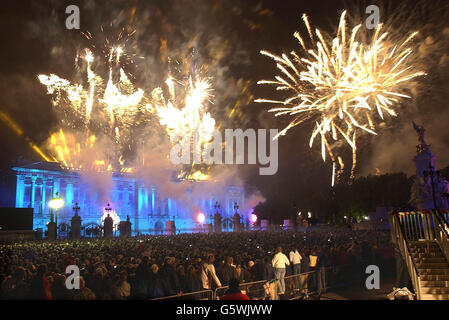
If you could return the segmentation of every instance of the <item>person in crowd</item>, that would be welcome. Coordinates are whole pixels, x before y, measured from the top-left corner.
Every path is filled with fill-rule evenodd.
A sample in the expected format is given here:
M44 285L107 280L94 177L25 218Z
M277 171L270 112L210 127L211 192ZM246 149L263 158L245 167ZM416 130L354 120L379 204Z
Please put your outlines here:
M250 299L247 295L242 293L239 288L239 283L238 279L234 278L231 278L229 282L229 288L224 295L219 298L221 300L250 300Z
M95 271L92 277L89 278L88 284L90 288L96 296L96 300L104 300L106 297L107 292L108 294L106 280L104 276L104 269L100 266L98 266Z
M263 258L263 279L270 280L272 280L274 277L274 271L271 260L268 256Z
M71 290L67 289L66 284L66 276L62 274L56 274L54 278L54 281L51 289L52 291L52 296L54 300L72 300L73 298L73 291L75 290Z
M255 267L255 262L251 260L248 263L248 267L246 271L247 275L247 282L253 282L257 280L257 271Z
M159 267L156 263L151 266L151 270L150 274L148 292L149 298L159 298L169 294L165 294L164 290L164 286L163 282L159 273Z
M313 291L317 289L318 289L318 275L317 277L318 269L317 267L318 263L318 257L316 252L317 248L313 248L315 249L311 251L309 255L309 271L313 273L310 274L309 281L309 290Z
M223 268L222 269L222 283L224 286L228 286L229 285L229 281L233 278L238 278L236 267L234 264L233 258L229 256L227 256L225 262L226 262Z
M26 282L26 270L22 267L18 267L15 271L13 277L11 276L4 280L2 287L2 293L3 291L2 299L12 300L21 299L27 296L29 292L29 286Z
M204 285L210 285L213 289L219 285L228 285L231 278L238 277L240 283L256 280L274 280L273 260L273 243L295 248L301 256L301 273L307 272L315 263L315 268L330 267L328 283L340 283L354 276L354 270L359 270L362 265L370 261L374 262L384 269L389 265L394 276L394 251L389 243L390 235L388 231L352 231L340 228L324 231L317 228L309 228L305 233L285 230L277 231L250 231L242 233L202 234L182 234L174 236L144 236L107 240L103 239L57 240L50 243L45 240L0 243L0 294L2 299L70 299L61 288L67 264L74 264L80 267L80 275L84 280L84 294L78 294L79 290L71 290L76 299L120 299L127 295L128 285L120 279L122 272L126 272L129 286L129 299L146 299L166 296L174 291L163 292L167 285L185 293L200 291ZM217 263L207 255L203 255L204 251L217 257ZM178 288L173 271L180 282ZM310 252L316 250L316 260ZM166 261L166 257L174 257L173 261ZM186 270L184 278L180 265ZM288 259L291 265L296 265L292 259ZM307 280L301 288L307 289ZM162 266L163 272L159 273L158 266ZM291 269L285 263L286 271ZM255 291L250 294L255 297ZM229 261L227 257L234 257Z
M177 275L179 282L180 288L180 292L181 292L185 293L190 292L188 287L187 276L185 269L183 265L178 265L177 270Z
M52 298L50 282L47 276L48 268L46 264L41 264L37 269L37 273L31 282L30 291L30 295L31 299L36 300L52 300Z
M143 299L147 298L150 284L150 272L151 274L149 258L146 256L144 256L138 266L136 270L136 273L134 282L135 286L135 290L134 294L136 299Z
M239 263L236 267L236 278L238 279L239 283L243 283L246 282L245 274L244 270L240 264Z
M198 271L193 265L189 265L187 269L186 279L187 291L185 292L196 292L201 290L201 285L202 281L201 280L201 276Z
M279 281L278 284L278 294L280 295L284 295L285 293L285 279L286 267L290 265L290 263L286 255L282 253L282 247L278 246L276 250L276 253L272 260L272 264L274 269L275 278Z
M204 290L208 290L218 288L222 286L221 283L216 274L214 265L212 264L215 262L215 258L213 254L209 254L206 261L202 264L202 270L201 277L203 288Z
M96 297L94 293L90 289L85 286L85 281L83 277L81 277L79 278L80 284L80 289L74 291L74 295L73 299L76 300L96 300Z
M309 287L308 285L309 281L310 261L310 252L306 251L303 256L304 258L300 261L302 261L301 266L301 278L300 285L302 292L305 296L306 297L308 297L308 291Z
M120 274L120 276L118 286L119 293L120 299L126 300L127 299L130 297L130 290L131 290L129 282L127 280L127 276L128 276L126 271L122 271Z
M181 286L179 280L178 275L175 268L175 258L171 257L166 257L164 264L159 271L162 281L164 287L164 291L166 295L175 295L181 292Z
M292 267L292 274L295 275L294 282L295 280L295 291L299 291L300 289L300 282L299 275L301 272L301 264L302 256L301 256L296 248L292 248L290 252L289 253L289 257Z

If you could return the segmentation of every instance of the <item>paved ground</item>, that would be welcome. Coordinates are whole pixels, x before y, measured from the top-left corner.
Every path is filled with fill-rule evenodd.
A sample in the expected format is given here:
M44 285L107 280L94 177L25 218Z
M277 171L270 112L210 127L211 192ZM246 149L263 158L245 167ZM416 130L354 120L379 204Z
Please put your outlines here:
M395 278L388 278L382 281L381 279L380 289L369 290L363 285L357 286L353 286L349 288L331 291L323 294L322 293L321 300L383 300L388 299L387 294L391 293L395 284Z

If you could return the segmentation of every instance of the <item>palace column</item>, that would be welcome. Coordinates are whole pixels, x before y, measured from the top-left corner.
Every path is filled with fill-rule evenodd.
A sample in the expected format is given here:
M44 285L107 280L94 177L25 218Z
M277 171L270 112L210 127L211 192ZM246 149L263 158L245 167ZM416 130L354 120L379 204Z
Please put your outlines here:
M25 185L24 182L24 176L20 174L17 174L17 178L16 195L16 200L15 207L18 208L23 208L24 192Z
M152 205L151 203L152 207L152 215L155 215L155 190L152 186L151 190L152 188Z
M31 201L30 205L32 209L33 207L33 211L34 213L34 209L35 193L35 184L37 177L35 176L32 177L31 190Z
M43 217L45 213L46 202L45 204L46 198L46 187L47 181L46 179L42 179L41 192L41 197L42 201L41 205L42 209L41 214Z

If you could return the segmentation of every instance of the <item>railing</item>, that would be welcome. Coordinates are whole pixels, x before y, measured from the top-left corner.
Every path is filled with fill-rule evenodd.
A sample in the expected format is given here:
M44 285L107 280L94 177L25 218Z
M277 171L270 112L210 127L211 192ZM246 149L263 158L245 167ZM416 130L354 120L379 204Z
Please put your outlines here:
M165 301L174 300L213 300L214 298L214 291L212 290L203 290L201 291L193 292L189 293L185 293L176 295L162 297L151 299L152 300L167 300Z
M251 300L266 300L269 296L265 287L265 285L269 285L269 280L262 280L260 281L251 282L245 283L241 283L239 286L240 291L245 294L249 296ZM224 286L219 288L215 289L214 294L214 299L219 300L219 297L223 296L229 288L229 286Z
M435 214L435 230L434 235L435 233L435 238L448 262L449 260L449 223L445 217L444 212L436 211Z
M286 289L286 295L289 300L296 300L309 295L318 295L325 291L325 284L326 284L324 268L320 268L316 270L289 276L285 277Z
M397 213L399 220L400 224L403 228L404 233L404 237L409 241L424 239L429 241L434 240L434 233L433 224L434 224L432 212L427 210L419 211L401 212Z
M308 296L320 295L325 292L330 288L336 288L350 284L350 279L354 281L354 272L349 269L350 265L342 265L344 266L320 267L316 270L288 276L284 277L285 285L285 291L284 298L290 300L295 300L304 298ZM264 280L245 283L240 283L239 290L249 296L251 300L278 300L279 280L274 279L270 280ZM225 295L229 287L225 286L212 290L206 290L156 298L150 300L219 300L221 296Z
M418 215L400 212L398 213L394 212L392 216L392 224L393 240L399 248L400 252L406 263L409 274L412 280L413 285L418 300L422 299L421 298L420 274L415 261L413 258L408 242L409 239L416 240L420 238L416 236L421 236L426 237L430 236L429 219L429 215L424 216L420 215L420 219L416 219ZM404 228L404 225L409 228Z
M449 210L444 210L440 211L441 214L445 222L449 224Z
M284 277L285 287L284 298L291 300L295 300L310 295L320 294L326 291L326 273L323 267L317 270ZM264 280L246 283L241 283L239 286L239 290L249 296L250 300L278 300L279 283L280 279L273 279L271 280ZM226 292L229 288L227 285L216 289L214 293L214 298L218 300L222 296L226 294Z

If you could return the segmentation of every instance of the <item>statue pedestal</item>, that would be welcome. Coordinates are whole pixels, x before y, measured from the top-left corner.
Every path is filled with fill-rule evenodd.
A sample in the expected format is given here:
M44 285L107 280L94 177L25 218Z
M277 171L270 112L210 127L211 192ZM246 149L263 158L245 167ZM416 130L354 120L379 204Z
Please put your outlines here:
M420 143L417 147L417 154L414 158L416 169L416 177L412 186L410 203L418 210L431 210L436 208L441 209L448 209L448 199L443 195L448 193L449 189L449 184L445 179L440 177L435 165L436 159L435 155L431 152L430 147L424 140L424 127L414 124L414 128L418 133Z
M235 213L233 217L234 231L234 232L238 232L242 231L242 229L240 221L240 215L236 213Z
M214 217L214 232L217 233L221 233L222 231L222 222L221 215L217 213L216 213Z
M120 237L130 237L131 235L131 223L128 221L121 221L119 224L118 228L119 228Z
M176 233L175 222L173 221L166 221L165 232L166 235L175 235Z
M73 240L77 240L80 239L81 235L81 218L76 214L71 220L71 237Z
M416 172L417 176L423 178L424 176L424 172L425 170L429 170L429 165L430 165L434 168L436 168L435 163L436 159L434 155L430 150L431 149L427 147L427 149L416 155L413 160L414 160L416 168Z
M47 239L50 240L56 240L56 234L57 236L56 227L56 223L52 221L47 224L48 234Z
M106 217L104 221L104 238L112 238L113 236L113 219L110 217Z

